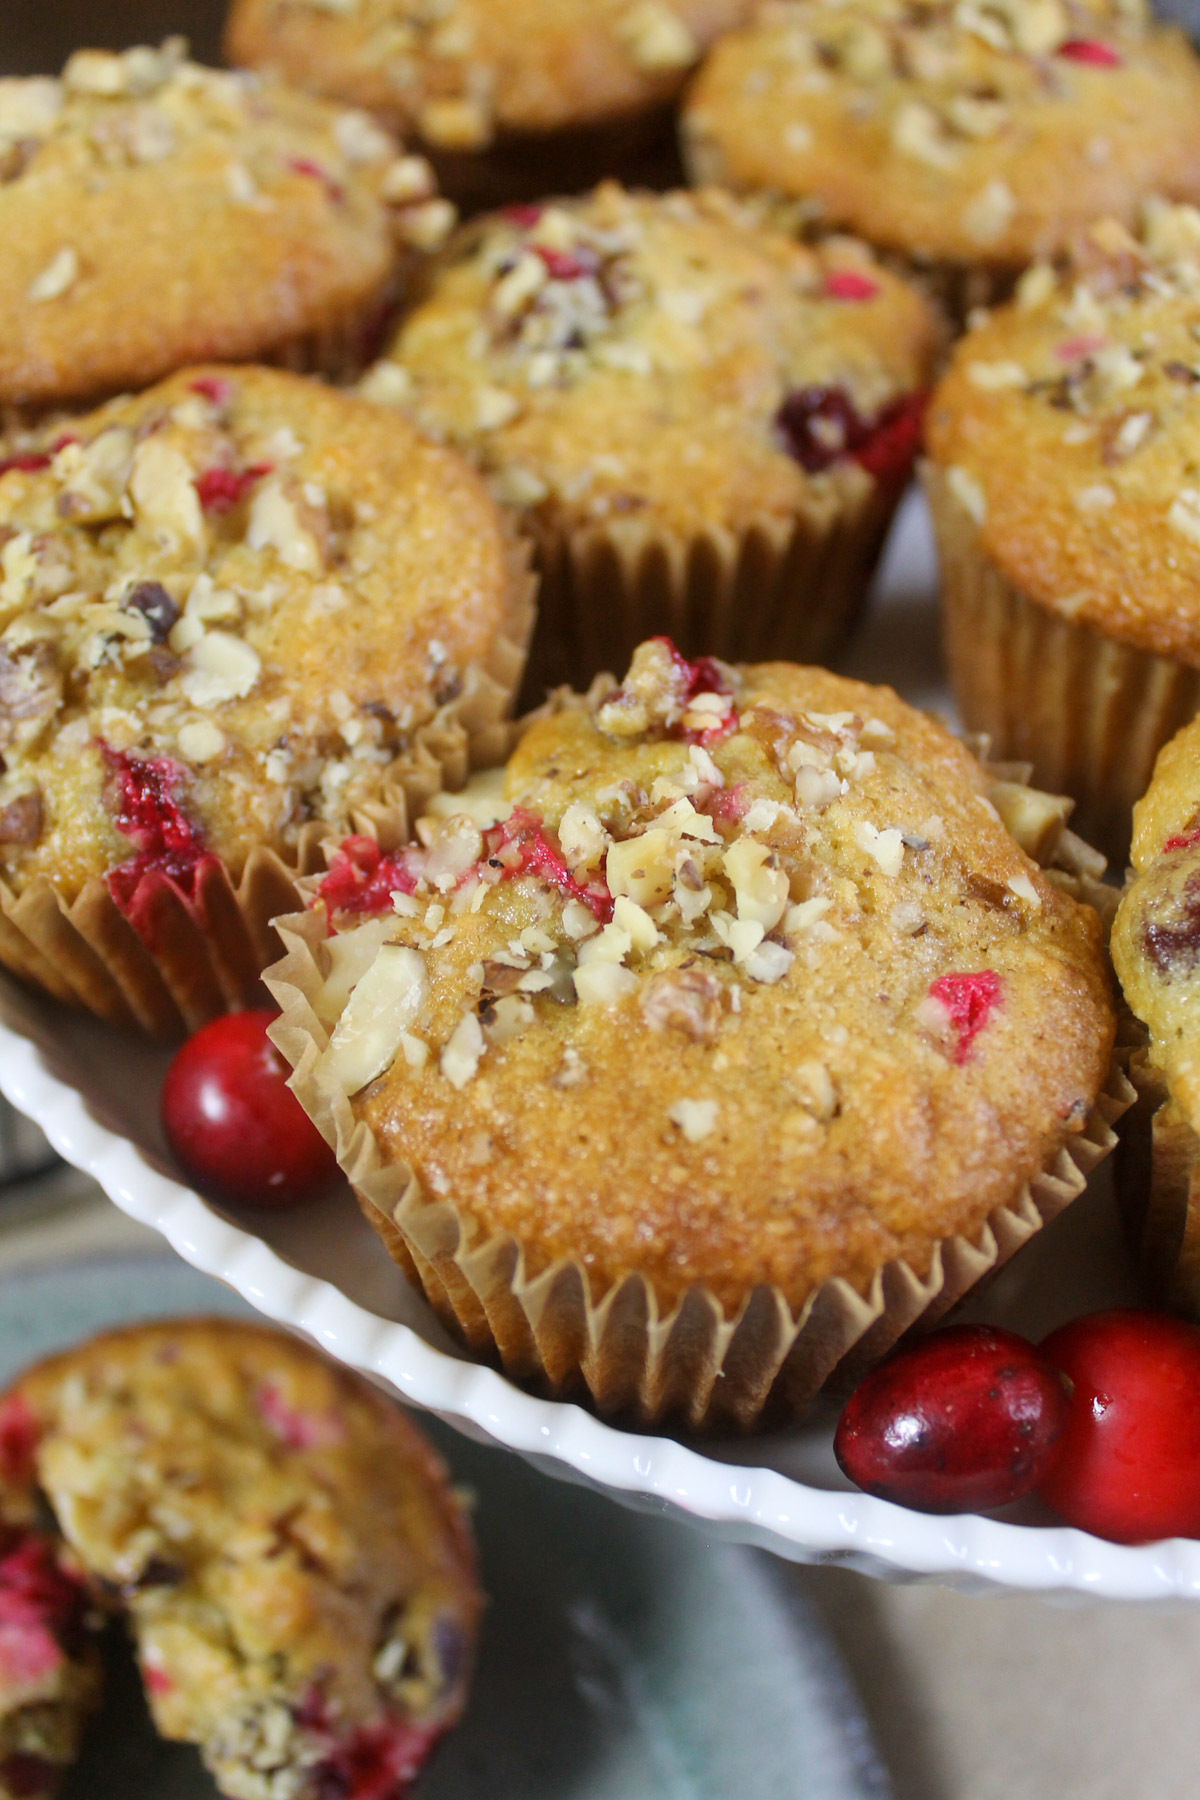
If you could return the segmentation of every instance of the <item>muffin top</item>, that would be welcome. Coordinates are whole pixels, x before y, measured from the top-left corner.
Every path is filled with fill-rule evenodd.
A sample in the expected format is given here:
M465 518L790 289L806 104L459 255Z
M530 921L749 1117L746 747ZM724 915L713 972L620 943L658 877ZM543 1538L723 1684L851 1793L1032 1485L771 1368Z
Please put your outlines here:
M950 370L934 394L928 421L928 449L956 497L975 519L985 551L1030 598L1064 616L1152 652L1200 666L1200 417L1194 396L1200 383L1200 211L1152 204L1137 239L1109 220L1084 233L1064 273L1036 265L1021 281L1016 299L959 341Z
M1150 1030L1150 1058L1165 1074L1170 1092L1194 1130L1200 1131L1200 723L1197 719L1178 733L1159 753L1150 787L1134 811L1133 876L1113 922L1112 957L1129 1006Z
M182 372L134 399L122 399L47 435L44 445L0 465L0 871L17 891L41 874L70 902L90 876L108 874L115 897L129 904L141 873L154 866L183 881L210 850L237 874L256 843L288 849L309 820L346 830L354 809L378 793L418 728L473 680L503 632L511 629L526 585L499 513L475 473L453 452L427 444L397 415L298 376L250 367L208 367Z
M231 62L276 68L297 84L370 109L439 151L482 151L499 136L539 133L614 119L670 98L716 36L748 18L754 0L435 0L234 0L225 41Z
M1058 250L1075 228L1108 213L1130 225L1146 192L1191 199L1200 191L1200 67L1183 32L1151 22L1140 0L1009 0L992 7L969 0L924 0L916 7L879 0L773 0L752 26L721 41L691 92L685 119L685 152L697 177L747 189L769 189L808 201L814 220L851 229L878 245L922 260L1015 269Z
M1113 1025L1096 916L1048 880L1001 823L983 771L960 743L894 695L814 668L685 663L664 638L640 646L622 687L602 678L588 699L567 701L528 728L504 774L502 806L452 816L461 801L448 794L414 846L383 859L369 839L345 844L318 891L338 932L325 947L330 973L314 1007L332 1034L315 1072L347 1093L389 1162L408 1165L429 1197L448 1196L479 1238L511 1232L533 1276L560 1258L577 1257L599 1293L633 1269L647 1276L664 1307L701 1282L732 1310L757 1283L775 1283L795 1309L829 1276L864 1286L894 1256L927 1270L935 1239L977 1230L1084 1125L1107 1068ZM993 787L996 799L1061 825L1065 804Z
M401 326L388 358L366 377L365 392L403 404L424 429L465 449L491 478L494 493L564 531L622 518L651 519L673 532L691 536L704 526L738 529L757 516L789 517L812 488L871 472L894 481L906 475L916 449L922 400L940 333L927 302L848 239L810 250L758 225L748 211L717 191L633 195L608 182L586 198L510 209L466 230L434 274L430 293Z
M412 1759L455 1720L464 1702L479 1607L469 1529L433 1450L394 1406L361 1379L280 1333L227 1321L199 1320L140 1326L106 1335L37 1367L18 1382L2 1403L6 1443L23 1445L25 1469L9 1467L0 1500L16 1520L32 1512L39 1491L91 1582L129 1616L156 1724L168 1738L199 1742L223 1792L240 1796L349 1794L333 1774L394 1740ZM268 1772L289 1769L293 1785L266 1786Z
M0 79L0 229L6 249L0 265L0 403L41 404L97 399L125 387L142 386L191 361L254 358L364 315L384 296L404 242L429 243L453 221L447 202L432 200L433 175L422 159L400 156L395 142L363 113L344 111L251 75L212 71L189 62L181 39L155 50L79 51L60 78Z

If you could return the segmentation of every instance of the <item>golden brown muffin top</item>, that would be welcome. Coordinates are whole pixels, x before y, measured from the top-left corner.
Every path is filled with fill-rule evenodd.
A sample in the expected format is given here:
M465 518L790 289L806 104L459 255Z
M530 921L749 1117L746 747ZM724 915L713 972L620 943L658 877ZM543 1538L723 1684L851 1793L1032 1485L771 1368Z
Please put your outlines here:
M623 687L605 682L529 727L504 775L504 822L487 829L448 794L414 847L381 862L370 841L351 840L320 889L337 928L318 1013L333 1033L316 1072L340 1084L392 1163L409 1165L429 1197L448 1196L480 1238L507 1231L524 1247L530 1276L563 1257L578 1257L599 1295L631 1269L646 1274L664 1306L702 1282L734 1311L755 1284L776 1283L794 1308L832 1275L863 1285L893 1256L925 1269L937 1238L976 1231L1083 1126L1107 1068L1113 1025L1096 915L1052 885L1001 824L980 765L941 727L885 690L795 665L687 664L663 638L640 646ZM395 906L355 928L355 915Z
M875 244L920 260L1015 269L1059 250L1075 228L1108 213L1131 225L1147 191L1190 199L1200 194L1200 66L1183 32L1151 22L1140 0L920 0L774 0L748 28L720 42L692 88L685 117L685 149L695 176L744 189L768 189L809 202L814 221L851 229Z
M15 1520L32 1511L35 1488L44 1494L67 1544L90 1580L130 1617L155 1721L166 1737L198 1742L223 1792L250 1800L318 1795L321 1762L336 1756L355 1735L409 1729L434 1737L454 1722L463 1706L479 1609L470 1533L438 1457L398 1410L361 1379L285 1335L228 1321L198 1320L139 1326L105 1335L34 1368L3 1401L7 1442L23 1439L30 1449L26 1479L0 1490L0 1499Z
M813 488L860 478L863 467L902 478L916 449L921 399L941 336L930 305L849 239L810 250L758 225L748 211L719 192L632 194L608 181L587 198L510 209L467 230L436 273L428 296L403 322L386 360L366 377L364 392L402 405L423 429L465 450L489 477L495 495L563 531L609 521L648 519L687 538L709 525L740 531L755 517L789 517Z
M298 85L366 107L439 151L483 151L499 136L551 131L615 119L670 99L717 35L746 20L753 0L234 0L225 43L231 62L277 68Z
M1159 753L1151 785L1134 811L1133 876L1116 915L1112 940L1113 959L1129 1006L1150 1030L1150 1058L1165 1073L1171 1093L1194 1130L1200 1130L1200 719L1182 729Z
M366 115L336 108L253 75L211 71L188 61L181 39L157 49L76 52L59 78L1 79L0 91L0 402L45 404L98 398L124 387L142 386L191 361L250 359L363 315L385 292L404 244L436 241L454 219L448 203L432 199L433 175L422 159L402 156L395 141Z
M1200 666L1200 421L1195 400L1200 374L1200 211L1152 204L1136 240L1112 220L1094 226L1080 239L1070 265L1059 274L1037 265L1022 280L1016 298L959 341L950 369L935 393L928 420L928 448L957 498L977 522L983 548L1024 594L1065 617L1149 651Z
M503 522L479 479L455 453L426 443L397 415L298 376L244 366L185 370L158 387L47 432L45 444L0 470L0 868L15 888L45 874L70 901L89 876L182 850L181 864L211 849L237 874L254 844L288 848L312 819L345 831L354 809L379 792L418 728L470 681L510 622L522 581Z

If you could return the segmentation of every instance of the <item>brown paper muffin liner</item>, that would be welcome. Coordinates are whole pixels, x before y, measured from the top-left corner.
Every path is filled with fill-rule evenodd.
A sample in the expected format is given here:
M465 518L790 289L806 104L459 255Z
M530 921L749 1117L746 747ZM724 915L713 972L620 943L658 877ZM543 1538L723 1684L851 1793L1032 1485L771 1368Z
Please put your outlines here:
M282 1013L270 1034L293 1067L292 1087L337 1154L366 1216L409 1279L421 1287L438 1317L478 1356L497 1359L509 1375L557 1395L588 1396L599 1411L646 1424L670 1416L697 1430L729 1430L791 1420L833 1378L850 1383L916 1325L931 1326L986 1274L998 1268L1082 1192L1092 1169L1116 1147L1115 1124L1135 1097L1117 1058L1080 1134L1071 1138L972 1237L954 1236L932 1245L926 1270L895 1260L879 1269L865 1294L840 1277L819 1285L797 1312L775 1287L756 1287L733 1317L704 1286L694 1285L672 1309L661 1309L650 1281L635 1272L597 1296L582 1265L572 1257L535 1268L522 1245L508 1233L483 1237L452 1198L427 1194L407 1165L386 1161L372 1129L356 1119L348 1096L317 1067L328 1036L315 1007L328 967L323 914L311 912L276 921L288 953L264 978ZM1033 811L1043 822L1027 834L1044 836L1067 884L1086 884L1097 859L1045 817L1047 796L1032 795Z
M1200 1139L1171 1097L1163 1073L1154 1066L1143 1043L1129 1058L1129 1075L1137 1099L1123 1135L1115 1167L1117 1193L1133 1253L1153 1299L1175 1313L1200 1323Z
M134 1026L152 1036L170 1038L188 1033L222 1012L263 1002L261 973L282 951L272 920L305 904L296 881L325 869L321 843L329 834L329 825L305 826L294 849L255 848L237 878L216 856L205 856L198 865L193 898L164 876L150 874L138 888L138 930L119 908L102 877L92 877L72 903L45 876L34 879L18 893L0 880L0 963L25 980L116 1025ZM410 809L420 810L441 786L462 787L472 770L504 760L511 737L510 715L533 622L535 585L523 546L512 545L513 600L509 617L484 662L467 669L461 694L441 707L386 772L378 801L355 813L351 825L390 842L388 832L407 836Z
M902 490L851 467L788 518L765 514L736 531L713 525L689 540L639 518L618 519L572 532L558 532L535 517L529 520L540 577L539 614L524 693L532 701L547 687L564 681L581 688L600 670L626 668L637 645L654 635L668 634L685 656L713 655L732 661L783 660L824 663L850 632L859 613Z
M1004 575L980 545L978 527L937 470L927 466L923 473L939 549L944 639L954 698L969 729L986 732L998 754L1030 760L1038 785L1073 796L1078 806L1074 819L1083 835L1119 864L1125 861L1130 843L1133 807L1148 788L1159 749L1200 710L1200 670L1126 645L1066 619L1028 598Z

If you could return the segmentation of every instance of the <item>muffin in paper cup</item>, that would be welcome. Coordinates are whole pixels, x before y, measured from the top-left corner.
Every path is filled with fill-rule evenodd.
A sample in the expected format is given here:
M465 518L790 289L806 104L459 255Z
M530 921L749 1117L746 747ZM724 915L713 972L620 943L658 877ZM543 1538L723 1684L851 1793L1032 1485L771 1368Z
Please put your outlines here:
M501 0L452 0L434 7L417 0L383 0L383 5L323 4L313 0L234 0L224 42L230 62L278 72L302 89L367 110L431 159L447 194L469 211L529 199L551 191L578 191L606 175L643 179L673 150L675 102L702 55L721 33L746 22L754 0Z
M684 159L692 179L790 204L809 230L850 230L928 281L957 318L1002 299L1029 263L1056 256L1094 219L1111 215L1131 228L1148 192L1186 201L1200 199L1200 64L1183 30L1157 22L1139 0L1014 0L997 9L938 0L919 8L899 9L888 0L773 0L717 45L690 89L682 121Z
M1200 974L1200 720L1193 721L1162 749L1148 790L1135 809L1131 872L1113 926L1112 953L1126 1001L1142 1032L1129 1068L1139 1099L1119 1164L1119 1188L1135 1249L1154 1294L1174 1310L1200 1320Z
M279 953L270 920L297 905L296 877L321 866L319 843L383 812L390 818L501 755L533 614L527 555L469 465L378 408L304 378L263 368L209 366L182 372L136 398L109 403L0 469L0 729L0 962L65 1001L157 1034L176 1034L256 995L261 969Z
M634 194L608 182L587 197L513 209L469 226L431 273L424 299L403 322L386 358L367 378L365 392L401 404L421 427L469 454L533 540L542 586L529 681L585 683L602 669L625 666L639 641L667 632L688 656L823 658L844 636L862 601L878 551L917 452L924 398L941 338L940 319L923 299L850 240L809 248L772 231L724 193Z
M835 1374L881 1355L912 1324L933 1321L1081 1191L1130 1096L1111 1063L1114 1024L1099 916L1069 891L1097 862L1065 828L1070 804L984 770L965 747L890 692L791 664L688 663L666 640L641 645L623 685L601 679L586 697L562 693L521 731L505 771L438 799L407 845L353 838L336 853L305 914L279 923L290 954L265 977L282 1010L274 1032L302 1102L328 1139L387 1248L471 1349L555 1393L588 1395L603 1412L724 1429L791 1417ZM1002 820L1034 850L1069 869L1045 873Z
M1152 203L1136 238L1113 220L1090 227L1061 271L1039 265L1022 278L1015 300L963 337L930 405L928 489L942 564L945 627L953 690L968 727L990 733L999 754L1031 759L1037 780L1075 797L1079 829L1113 857L1126 857L1133 804L1147 788L1159 749L1200 708L1200 491L1194 485L1200 442L1192 388L1200 378L1194 353L1200 321L1200 211Z
M56 406L88 406L197 362L259 360L349 380L379 351L382 332L419 256L439 246L454 222L454 207L437 196L434 172L367 116L288 89L275 80L208 69L188 61L184 41L172 38L159 48L76 52L60 76L0 80L0 225L6 248L0 271L0 407L22 409L26 423Z

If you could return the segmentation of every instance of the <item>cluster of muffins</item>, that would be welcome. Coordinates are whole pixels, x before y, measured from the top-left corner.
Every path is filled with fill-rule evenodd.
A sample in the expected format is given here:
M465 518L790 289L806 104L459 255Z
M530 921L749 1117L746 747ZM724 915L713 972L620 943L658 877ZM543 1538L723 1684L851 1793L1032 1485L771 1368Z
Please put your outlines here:
M185 1320L110 1333L33 1368L0 1399L0 1794L7 1800L50 1800L78 1752L83 1727L102 1702L101 1634L118 1619L132 1638L151 1717L163 1738L197 1745L221 1792L235 1800L389 1800L403 1792L463 1709L480 1609L470 1528L440 1462L420 1434L370 1384L277 1332L215 1320Z
M1132 0L934 0L912 9L884 0L553 0L234 0L225 43L236 73L198 69L179 47L74 56L60 79L0 83L0 216L18 248L0 280L0 962L62 1000L165 1037L255 999L266 970L295 1084L391 1252L467 1345L521 1377L627 1416L739 1427L784 1417L950 1305L1080 1191L1127 1104L1093 840L1120 864L1159 750L1200 708L1193 606L1200 510L1189 407L1200 364L1200 61ZM895 697L819 669L851 628L924 442L954 694L979 756ZM1139 924L1120 973L1157 1042L1181 1005L1181 952L1138 987ZM1139 881L1181 851L1179 823L1138 829ZM693 187L631 187L659 170L675 125ZM1191 1129L1182 1063L1151 1048ZM1186 913L1188 870L1171 862L1167 887Z

